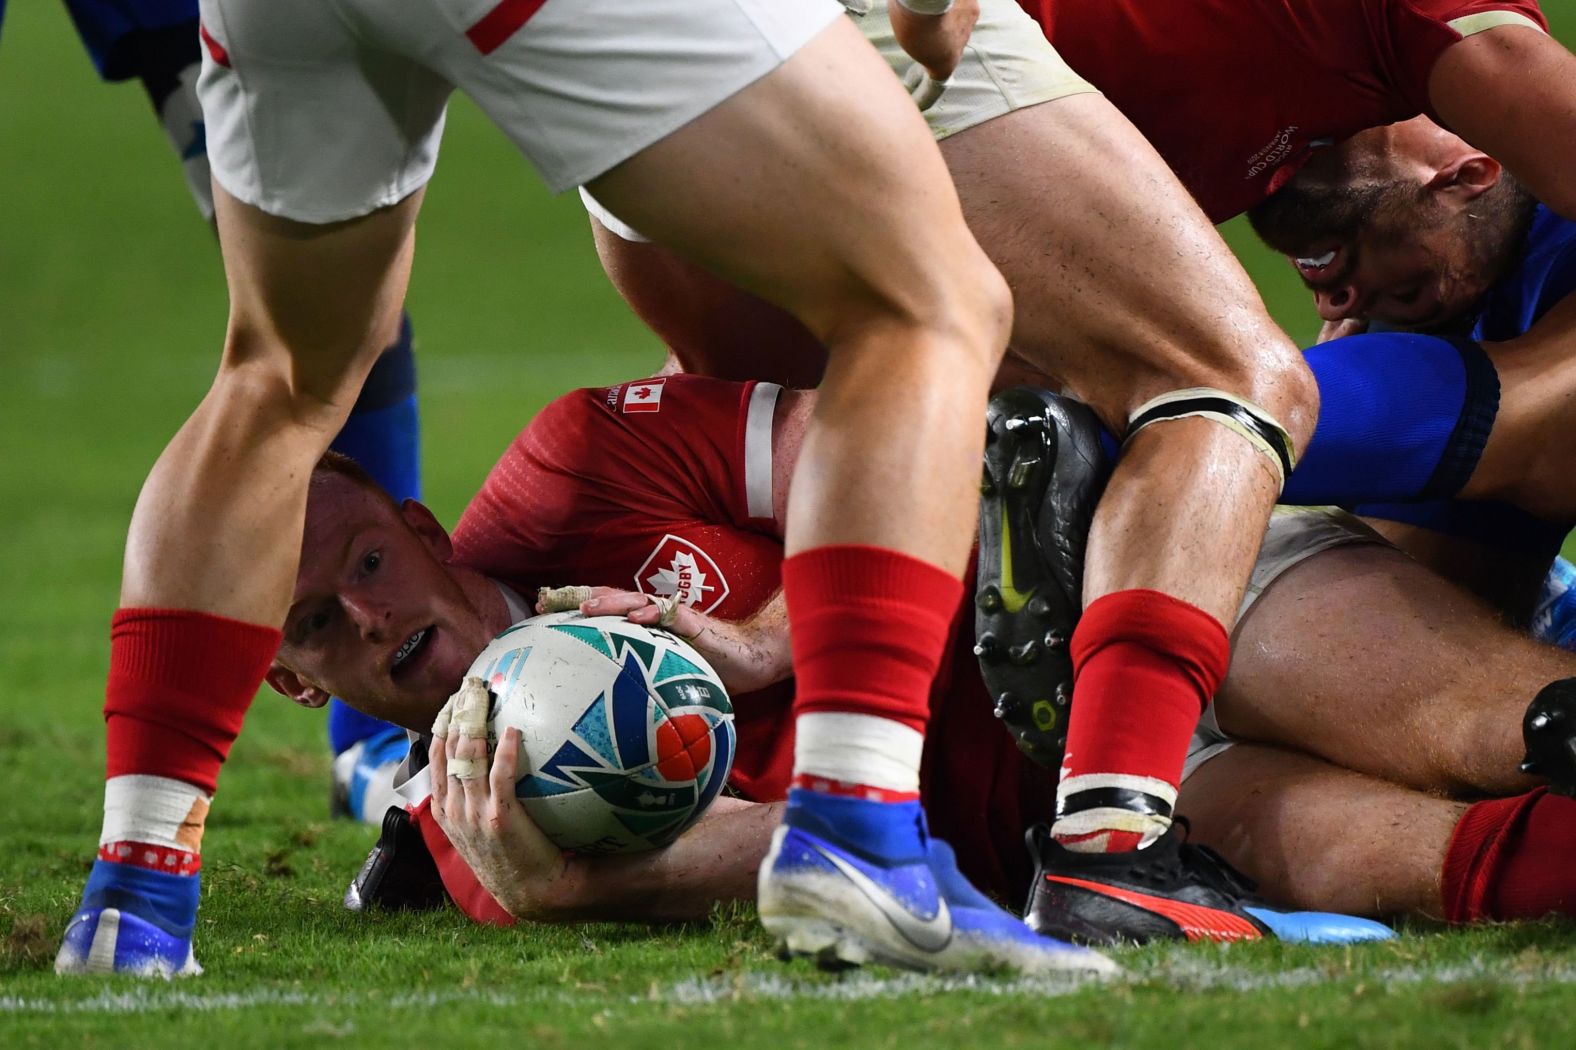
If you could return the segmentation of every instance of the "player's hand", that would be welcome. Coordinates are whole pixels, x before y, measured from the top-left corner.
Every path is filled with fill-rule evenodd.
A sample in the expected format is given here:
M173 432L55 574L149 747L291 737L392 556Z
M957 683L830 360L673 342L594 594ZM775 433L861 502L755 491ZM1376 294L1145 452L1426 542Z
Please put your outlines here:
M1348 318L1340 320L1323 322L1315 343L1322 344L1338 338L1362 334L1368 330L1368 322L1363 319Z
M888 10L895 37L902 48L917 64L903 80L922 110L927 109L937 100L960 62L963 52L979 16L979 0L955 0L951 9L940 15L918 14L909 10L896 0L891 1Z
M529 818L514 793L521 736L516 728L505 729L489 766L487 740L488 695L480 679L468 677L440 714L429 751L432 787L431 811L447 837L483 887L512 915L521 920L550 920L565 910L573 896L565 856Z
M691 643L710 663L731 695L748 693L786 679L791 673L791 654L779 595L748 621L731 621L708 616L681 602L654 599L645 593L595 586L582 591L579 609L586 616L621 616L634 623L668 629ZM562 606L538 601L537 611L544 614Z

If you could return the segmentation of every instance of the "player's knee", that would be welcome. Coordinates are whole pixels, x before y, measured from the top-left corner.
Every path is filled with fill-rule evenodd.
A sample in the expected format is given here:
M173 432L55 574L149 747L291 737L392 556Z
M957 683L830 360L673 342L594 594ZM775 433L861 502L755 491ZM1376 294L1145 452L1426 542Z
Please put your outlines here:
M850 352L868 354L873 361L884 350L911 361L922 357L932 370L942 369L962 382L975 376L983 383L993 376L1005 354L1011 329L1012 301L1009 287L994 266L976 249L970 256L926 267L910 267L906 274L890 270L867 281L862 293L840 303L824 340L833 356ZM872 333L884 333L888 338L857 338Z
M1301 354L1289 340L1282 338L1249 359L1236 362L1220 376L1216 386L1257 406L1277 422L1290 438L1294 449L1300 453L1311 437L1318 417L1319 395L1317 383Z
M326 445L348 417L357 397L359 386L350 376L328 377L294 368L291 361L262 358L234 360L227 356L218 373L209 396L234 428L259 432L298 432L308 440Z
M937 282L918 304L915 313L926 328L943 334L959 356L987 377L994 374L1004 356L1011 332L1013 308L1011 291L1001 274L982 252L976 251L972 258L953 268L951 276Z

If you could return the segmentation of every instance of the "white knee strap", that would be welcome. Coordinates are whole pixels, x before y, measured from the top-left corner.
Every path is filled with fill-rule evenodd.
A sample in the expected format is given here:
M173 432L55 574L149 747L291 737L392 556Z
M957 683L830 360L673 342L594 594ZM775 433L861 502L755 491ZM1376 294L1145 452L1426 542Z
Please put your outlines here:
M1156 423L1194 416L1206 418L1223 426L1242 437L1271 461L1279 477L1279 485L1283 488L1287 477L1295 466L1296 454L1289 434L1273 416L1261 407L1236 395L1213 388L1195 387L1168 392L1152 399L1137 408L1130 417L1126 441L1130 441L1139 430Z

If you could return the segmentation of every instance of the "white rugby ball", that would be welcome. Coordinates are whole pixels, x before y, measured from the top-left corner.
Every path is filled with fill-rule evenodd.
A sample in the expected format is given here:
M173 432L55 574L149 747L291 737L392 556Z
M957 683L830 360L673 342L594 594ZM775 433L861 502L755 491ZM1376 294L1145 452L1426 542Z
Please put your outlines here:
M523 737L515 792L533 820L562 849L594 854L637 852L667 845L698 818L721 791L731 769L736 744L731 703L715 671L690 644L668 631L635 625L620 617L585 617L571 611L530 618L500 633L475 660L469 674L485 680L492 700L489 723L491 746L506 727L518 727Z

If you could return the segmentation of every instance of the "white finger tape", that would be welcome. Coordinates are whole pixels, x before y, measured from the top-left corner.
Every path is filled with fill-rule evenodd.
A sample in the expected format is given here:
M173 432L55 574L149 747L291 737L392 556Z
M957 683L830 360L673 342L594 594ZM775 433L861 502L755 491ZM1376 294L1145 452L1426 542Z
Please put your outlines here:
M557 588L546 587L538 588L537 605L541 613L548 613L578 610L583 603L590 599L592 588L588 586L566 586Z
M461 780L470 780L479 778L483 773L484 763L475 759L460 757L448 758L447 767L448 775L453 778Z
M480 738L486 737L490 699L485 683L481 678L472 676L464 680L459 691L452 700L456 704L450 724L461 737Z

